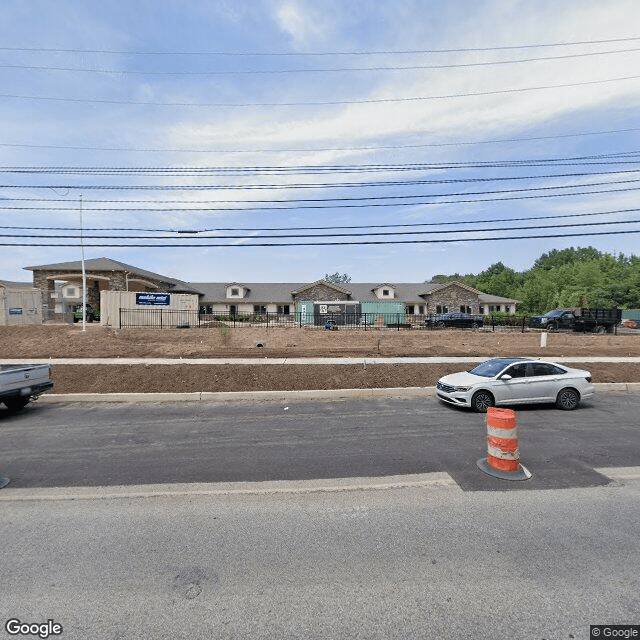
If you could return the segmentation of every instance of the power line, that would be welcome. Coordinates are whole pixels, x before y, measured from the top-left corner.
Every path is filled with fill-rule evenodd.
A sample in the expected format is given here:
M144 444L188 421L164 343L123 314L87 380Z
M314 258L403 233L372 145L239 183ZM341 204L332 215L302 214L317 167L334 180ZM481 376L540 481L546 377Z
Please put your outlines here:
M256 243L244 244L240 243L222 244L218 243L188 244L167 243L163 244L118 244L112 243L84 244L85 247L113 248L192 248L225 247L229 248L244 247L252 248L259 247L325 246L348 245L424 244L496 241L541 239L593 236L630 234L640 233L640 229L634 230L599 232L513 236L469 238L429 239L357 241L303 242L287 243ZM79 247L80 243L0 243L0 246L57 247Z
M226 190L257 191L261 190L276 191L298 189L344 189L401 186L433 185L448 184L469 184L499 182L565 178L628 174L639 173L640 169L627 170L588 172L518 176L507 176L475 178L425 179L384 181L341 182L329 183L300 183L278 184L256 184L234 185L230 184L208 185L206 189L217 190Z
M0 64L0 68L39 71L74 72L116 75L167 76L184 77L250 75L274 75L320 73L406 71L433 70L482 67L508 65L555 60L560 60L626 53L639 52L640 48L630 48L613 50L528 58L509 60L423 65L379 66L361 67L313 68L238 70L180 71L152 71L96 68L92 67L68 67L44 65L34 65Z
M639 224L640 220L632 220L569 223L567 224L522 226L518 227L492 227L484 229L457 229L453 231L441 230L399 231L352 232L301 234L263 234L259 238L303 238L354 237L412 235L434 235L455 233L460 234L466 233L510 231L515 230L550 229L631 224ZM71 235L57 235L0 233L0 237L23 238L34 238L65 239L77 236ZM116 239L121 240L140 239L140 236L112 235L91 235L83 234L83 239ZM256 236L238 235L219 235L214 239L251 239ZM173 240L173 236L159 236L144 239L153 240ZM198 238L198 240L205 240L208 238Z
M567 193L526 195L499 197L432 201L387 203L373 202L354 204L320 204L285 206L218 207L196 207L188 209L180 208L91 208L83 210L93 211L128 212L133 211L154 213L169 212L204 212L208 211L225 212L258 212L303 210L336 209L387 208L392 207L409 207L486 202L495 202L564 197L573 197L581 195L592 195L610 193L619 193L640 190L640 187L626 187L619 189L608 189ZM41 209L14 207L4 207L0 210L67 211L76 211L71 208L51 208ZM476 192L476 194L506 193L513 191L529 191L525 190L508 190L493 192ZM466 195L464 194L449 194L449 196L456 195ZM430 197L444 198L436 195Z
M536 91L561 88L568 88L625 81L639 79L640 75L634 75L615 78L567 83L475 92L465 92L450 94L427 96L417 96L393 98L377 98L357 100L342 100L291 102L216 103L170 102L136 101L108 99L84 98L70 98L46 96L32 96L17 94L0 94L0 98L24 100L64 102L95 104L110 104L165 107L216 108L280 107L331 106L362 104L381 104L402 103L484 96Z
M433 148L490 144L499 144L564 139L568 138L619 134L637 132L640 128L626 128L620 129L541 136L533 136L527 137L433 143L382 145L338 147L290 148L214 149L143 148L129 147L105 147L70 145L50 145L0 142L0 147L100 151L155 153L226 154L287 153L309 153L331 151L364 151Z
M323 56L356 56L379 55L398 55L495 51L574 46L636 41L640 40L640 36L608 39L573 41L564 41L552 43L538 43L500 46L434 49L383 50L357 51L294 52L226 51L151 51L63 48L23 47L0 47L0 51L16 51L46 53L86 53L132 55L154 55L163 56L167 55L184 56L250 56L263 57L267 56L300 57Z
M537 187L471 192L382 196L370 196L319 198L304 198L256 200L216 200L220 204L234 204L305 203L392 200L411 200L429 198L438 198L458 196L496 194L518 192L569 189L607 185L632 183L640 181L640 179L621 180ZM54 189L113 190L189 191L199 191L217 189L217 185L130 185L126 186L118 185L82 185L78 186L60 185L0 185L0 188L31 189ZM10 206L12 207L0 207L0 209L23 210L35 209L44 210L69 210L69 208L45 207L39 208ZM86 207L86 211L129 210L140 210L136 208L129 209L125 208L115 209ZM148 211L170 211L170 208L149 208ZM206 209L197 207L195 209Z
M256 232L267 231L289 231L312 230L389 228L411 228L429 226L458 226L463 225L536 220L548 220L581 217L587 217L625 213L638 212L640 208L628 208L608 211L561 214L549 216L529 216L510 218L500 218L482 219L467 221L450 221L411 223L381 224L375 225L346 225L287 227L224 227L197 229L137 228L128 227L120 228L108 227L82 227L83 231L129 231L178 233L193 234L208 232L235 231ZM80 227L56 227L0 225L0 229L8 229L74 231L80 231Z
M314 165L224 166L52 166L0 166L0 173L21 174L89 175L123 175L180 176L221 175L225 176L264 175L293 175L310 174L413 171L455 169L563 166L612 165L637 164L640 160L640 150L630 150L621 152L596 154L592 155L545 158L503 159L487 161L468 161L420 162L387 164L383 163L363 163L343 165Z

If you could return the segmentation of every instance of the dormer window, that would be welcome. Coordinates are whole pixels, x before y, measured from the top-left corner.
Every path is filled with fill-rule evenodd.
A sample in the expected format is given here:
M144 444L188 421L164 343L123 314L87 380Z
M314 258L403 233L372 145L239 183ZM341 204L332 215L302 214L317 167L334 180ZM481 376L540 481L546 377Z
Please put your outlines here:
M373 290L375 296L379 299L391 299L395 298L395 289L394 285L385 283L376 286Z
M241 299L245 297L248 291L247 287L241 284L235 283L226 285L226 298L237 298Z

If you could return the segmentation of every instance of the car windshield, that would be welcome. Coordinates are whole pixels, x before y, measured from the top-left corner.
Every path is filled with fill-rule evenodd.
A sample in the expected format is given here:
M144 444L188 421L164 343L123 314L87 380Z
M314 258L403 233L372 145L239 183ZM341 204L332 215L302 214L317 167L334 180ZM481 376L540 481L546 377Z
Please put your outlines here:
M550 318L554 318L562 315L566 310L559 309L561 310L556 309L548 312L545 315L545 317Z
M494 359L483 362L468 372L472 374L488 378L493 377L499 373L508 365L519 360L511 358L512 359Z

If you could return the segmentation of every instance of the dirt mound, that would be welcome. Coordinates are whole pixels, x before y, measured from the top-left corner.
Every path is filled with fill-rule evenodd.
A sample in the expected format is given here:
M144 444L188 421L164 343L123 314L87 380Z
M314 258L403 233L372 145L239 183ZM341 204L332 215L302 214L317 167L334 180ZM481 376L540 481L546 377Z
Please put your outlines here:
M0 327L0 358L141 357L185 358L250 357L431 356L480 356L519 355L551 357L556 356L624 356L640 355L638 335L548 333L547 348L540 348L540 332L441 329L437 330L347 329L329 332L321 328L271 327L164 329L130 329L116 330L90 324L84 333L79 325L44 325L21 327Z
M244 327L235 329L136 329L116 330L90 325L84 333L79 326L46 325L31 327L0 327L0 358L18 358L26 361L53 358L126 357L204 358L277 357L346 357L439 356L484 357L524 355L545 357L572 356L638 356L640 352L637 335L605 335L562 333L547 334L547 348L540 348L540 334L536 332L476 331L451 329L428 331L379 329L326 331L320 328ZM469 367L463 364L341 365L157 365L53 366L54 393L166 392L284 390L433 386L440 376ZM640 365L593 364L585 367L593 373L593 382L640 382Z

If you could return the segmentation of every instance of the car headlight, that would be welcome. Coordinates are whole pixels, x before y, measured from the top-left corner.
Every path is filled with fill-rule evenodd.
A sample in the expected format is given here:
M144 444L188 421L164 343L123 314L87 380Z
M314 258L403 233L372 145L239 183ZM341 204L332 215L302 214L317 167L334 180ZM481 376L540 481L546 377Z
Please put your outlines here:
M548 319L546 318L542 318L541 320L541 324L546 324L548 321Z

